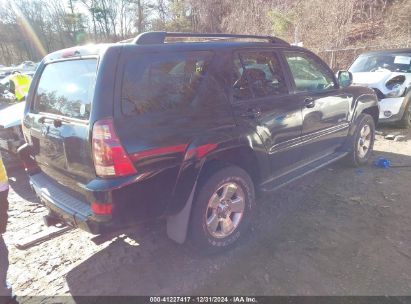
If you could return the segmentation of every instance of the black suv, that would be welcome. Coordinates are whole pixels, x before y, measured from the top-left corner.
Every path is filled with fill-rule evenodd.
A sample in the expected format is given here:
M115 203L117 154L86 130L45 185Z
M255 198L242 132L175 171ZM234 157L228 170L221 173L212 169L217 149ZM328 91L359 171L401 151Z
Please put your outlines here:
M337 78L324 62L311 52L274 37L245 35L148 32L123 43L76 47L55 52L45 57L36 72L28 95L22 127L27 144L19 150L25 161L32 186L40 200L51 210L48 219L57 219L96 234L126 226L138 221L161 217L167 218L167 232L170 238L182 244L188 236L194 245L206 252L213 252L233 244L247 228L255 203L255 193L268 192L339 159L346 158L353 166L367 162L373 147L375 126L379 112L375 93L369 88L351 86L351 73L340 71Z

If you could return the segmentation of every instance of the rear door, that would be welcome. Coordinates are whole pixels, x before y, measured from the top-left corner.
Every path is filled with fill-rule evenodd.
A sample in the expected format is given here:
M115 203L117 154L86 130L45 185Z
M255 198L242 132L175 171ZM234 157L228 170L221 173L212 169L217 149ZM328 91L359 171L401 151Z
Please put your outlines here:
M286 80L284 73L284 64L274 50L270 49L260 50L246 50L235 52L233 56L234 79L233 84L233 104L235 116L238 124L246 127L259 135L267 151L273 174L278 175L297 166L301 156L301 148L298 144L302 130L301 104L289 95L289 84Z
M303 126L301 139L304 146L304 161L310 161L335 152L338 147L342 145L348 134L350 106L353 100L353 96L340 89L331 70L316 56L308 52L296 51L286 51L284 54L289 67L294 84L294 99L298 101L302 109Z
M82 190L81 186L94 177L95 173L91 153L91 147L89 139L89 121L96 80L97 58L67 60L46 64L41 74L35 93L34 100L25 118L25 125L28 129L28 141L32 146L35 159L43 172L61 184L77 191Z

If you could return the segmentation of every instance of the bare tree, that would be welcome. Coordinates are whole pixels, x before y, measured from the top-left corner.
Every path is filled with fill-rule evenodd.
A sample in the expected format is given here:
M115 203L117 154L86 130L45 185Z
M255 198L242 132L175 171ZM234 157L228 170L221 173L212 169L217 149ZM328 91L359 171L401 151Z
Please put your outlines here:
M141 0L14 0L0 2L0 63L5 64L17 63L23 60L40 60L44 54L59 49L88 42L103 42L118 41L148 30L215 32L243 33L275 35L290 41L302 41L306 47L310 48L326 57L323 50L362 46L371 44L386 45L394 44L411 45L411 0L328 0L324 6L324 0ZM355 53L337 58L337 65L343 65L352 60Z

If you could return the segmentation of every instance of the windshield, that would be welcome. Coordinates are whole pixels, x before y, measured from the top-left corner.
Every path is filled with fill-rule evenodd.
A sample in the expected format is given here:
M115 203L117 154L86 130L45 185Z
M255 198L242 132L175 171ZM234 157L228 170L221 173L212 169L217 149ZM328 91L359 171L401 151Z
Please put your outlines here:
M355 73L360 72L368 72L387 71L396 72L411 73L411 53L395 53L389 54L385 53L381 54L363 55L357 58L352 65L348 71Z

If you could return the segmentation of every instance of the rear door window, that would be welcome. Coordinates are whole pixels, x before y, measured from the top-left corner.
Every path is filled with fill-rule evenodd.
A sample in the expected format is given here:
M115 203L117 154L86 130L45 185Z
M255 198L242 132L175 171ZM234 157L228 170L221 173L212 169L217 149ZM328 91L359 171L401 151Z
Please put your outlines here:
M240 100L249 99L252 93L255 98L279 95L289 93L284 79L284 75L277 57L272 51L245 51L234 54L234 80L233 87L235 99Z
M96 80L97 59L84 59L80 60L71 60L47 64L42 73L37 89L34 102L33 111L37 113L48 113L83 120L88 120L90 115L91 105L93 99Z
M149 54L139 57L126 65L123 79L122 92L122 110L124 114L140 114L148 112L152 112L165 111L170 109L183 108L189 105L194 98L198 90L200 84L204 78L212 58L212 52L206 51L200 51L196 52L183 52L164 54Z

